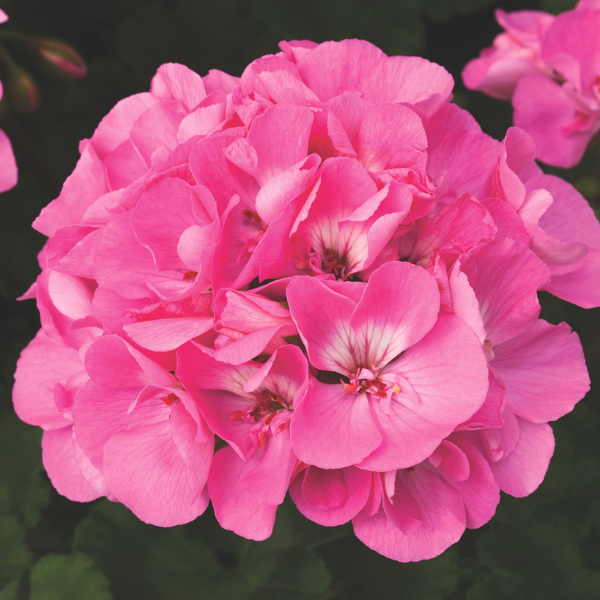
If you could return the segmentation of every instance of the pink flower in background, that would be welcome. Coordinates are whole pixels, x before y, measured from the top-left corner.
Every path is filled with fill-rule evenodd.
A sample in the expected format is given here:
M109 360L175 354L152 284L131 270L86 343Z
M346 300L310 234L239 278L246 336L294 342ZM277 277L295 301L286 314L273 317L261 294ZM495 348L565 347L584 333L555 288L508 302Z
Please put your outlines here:
M304 516L328 527L352 521L357 536L371 548L398 561L414 561L434 557L459 539L466 527L480 527L493 516L501 489L518 497L532 492L543 480L554 446L549 422L569 412L589 388L579 340L565 323L555 326L540 320L536 293L540 288L584 307L600 306L600 226L583 198L570 185L540 172L531 137L513 127L501 143L485 135L470 115L450 102L453 80L443 68L417 57L389 57L366 41L346 40L318 45L307 41L281 42L281 52L256 59L238 79L216 70L203 77L178 64L162 65L153 79L150 91L121 100L80 147L81 157L58 198L44 208L33 225L49 238L40 256L41 275L24 297L37 299L43 328L19 360L13 399L21 419L44 428L44 464L57 490L73 500L86 501L101 495L124 504L145 522L168 527L197 518L211 500L220 525L250 539L267 539L287 490ZM506 17L529 58L536 53L535 37L544 27Z
M555 20L555 16L543 12L533 11L522 11L511 13L498 9L496 13L496 19L501 27L505 28L505 33L499 34L494 40L492 48L483 50L480 57L468 63L463 72L464 84L470 89L476 89L501 100L510 100L519 80L527 75L536 74L553 77L552 69L541 59L542 40L548 29Z
M506 31L495 38L493 47L482 51L481 56L467 64L463 72L465 86L504 100L512 100L514 111L514 123L531 135L537 147L537 155L540 160L552 165L567 168L578 163L590 141L600 129L600 71L597 64L600 53L600 44L597 33L600 27L600 3L583 0L573 9L555 17L542 12L528 11L508 13L498 10L496 16L499 23Z
M17 167L11 144L8 138L4 132L0 129L0 192L7 191L16 185L17 181ZM0 9L0 24L5 22L9 19L5 12ZM0 99L2 99L4 91L0 81Z

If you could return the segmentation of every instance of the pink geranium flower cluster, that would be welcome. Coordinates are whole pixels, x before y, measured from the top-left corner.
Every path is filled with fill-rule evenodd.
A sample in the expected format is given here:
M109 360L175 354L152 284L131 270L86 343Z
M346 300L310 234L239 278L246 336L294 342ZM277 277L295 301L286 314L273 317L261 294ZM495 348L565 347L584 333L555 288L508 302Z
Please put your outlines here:
M43 210L33 226L50 238L39 256L42 272L25 298L36 297L43 327L19 358L14 391L15 410L24 421L43 427L43 463L57 491L71 499L85 502L101 496L123 503L142 520L162 527L185 523L200 515L211 501L221 526L258 541L271 535L277 508L288 492L303 515L327 527L352 521L357 536L375 551L401 562L433 558L459 539L466 527L477 528L493 517L501 490L518 497L532 493L543 479L555 446L549 422L569 412L590 387L580 342L566 324L552 325L539 318L538 290L545 290L584 307L600 306L600 226L585 200L568 183L540 172L531 139L519 129L510 129L502 143L486 136L468 113L449 102L454 81L442 67L417 57L389 57L366 41L280 43L281 52L254 60L239 79L215 70L203 78L179 64L161 66L149 91L121 100L80 147L81 158L58 198Z
M539 11L521 11L512 13L496 10L496 19L506 31L495 38L493 47L483 50L480 57L469 62L462 73L465 86L502 100L512 100L515 125L529 133L537 146L539 159L551 165L568 168L578 163L590 141L600 129L600 0L580 0L574 9L556 16Z

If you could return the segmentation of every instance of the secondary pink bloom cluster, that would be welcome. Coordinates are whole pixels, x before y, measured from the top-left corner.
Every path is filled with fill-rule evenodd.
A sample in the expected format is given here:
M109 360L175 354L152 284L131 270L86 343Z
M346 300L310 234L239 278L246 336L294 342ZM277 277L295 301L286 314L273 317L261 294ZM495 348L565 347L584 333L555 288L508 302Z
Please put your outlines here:
M0 130L0 192L7 191L16 185L17 181L17 167L11 143L4 131ZM0 9L0 24L5 23L8 19L6 13ZM3 96L3 87L0 81L0 101Z
M578 163L590 141L600 129L600 0L581 0L574 9L556 16L539 11L521 11L512 13L496 10L496 19L506 31L496 37L491 48L483 50L480 57L469 62L463 72L463 80L467 88L478 90L501 100L512 100L515 125L525 130L533 139L537 147L539 159L551 165L568 168Z
M271 535L277 508L288 492L304 516L328 527L352 521L357 537L374 550L401 562L434 557L459 539L466 527L479 527L493 517L501 490L518 497L532 493L544 478L555 444L549 422L569 412L588 390L589 381L579 340L566 324L556 326L539 319L538 289L587 307L600 305L600 226L585 200L568 183L540 172L531 138L514 128L501 143L485 135L469 114L450 102L453 79L443 68L417 57L389 57L366 41L280 43L281 52L254 60L239 79L215 70L203 78L179 64L161 65L149 91L121 100L81 146L81 158L58 198L43 210L33 226L50 238L39 256L42 272L26 297L37 299L43 328L19 358L14 391L15 410L24 421L43 427L43 463L57 491L76 501L104 496L124 504L145 522L166 526L189 522L204 511L210 499L221 526L258 541Z

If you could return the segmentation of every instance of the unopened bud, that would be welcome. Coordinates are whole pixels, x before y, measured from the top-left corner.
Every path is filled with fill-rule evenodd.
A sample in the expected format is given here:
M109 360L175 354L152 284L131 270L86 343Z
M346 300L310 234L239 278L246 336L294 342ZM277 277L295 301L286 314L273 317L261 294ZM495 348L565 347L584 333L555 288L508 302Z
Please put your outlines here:
M87 73L87 64L74 48L65 42L49 38L34 38L30 40L30 49L33 58L40 69L48 75L57 79L70 81L83 78Z
M37 110L40 104L41 98L37 86L32 78L26 70L13 64L8 71L8 79L6 82L6 87L11 103L17 111L25 114L29 114Z

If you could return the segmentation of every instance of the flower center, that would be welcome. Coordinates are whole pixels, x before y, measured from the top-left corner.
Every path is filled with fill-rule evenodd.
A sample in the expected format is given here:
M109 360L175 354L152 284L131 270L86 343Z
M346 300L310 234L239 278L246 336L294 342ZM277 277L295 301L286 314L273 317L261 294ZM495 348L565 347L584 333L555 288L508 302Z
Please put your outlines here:
M330 250L326 250L323 260L324 268L324 273L333 273L337 279L341 279L345 273L345 269L348 263L348 260L346 256L340 257L337 252Z
M276 414L282 411L292 411L287 402L280 396L268 390L263 390L257 395L257 399L254 407L245 411L235 411L230 415L230 419L234 420L239 419L243 419L247 421L251 420L257 422L266 416L264 424L269 425Z
M274 422L275 431L270 427L271 423L275 417L285 411L293 412L288 403L284 398L268 390L262 390L257 394L255 403L253 407L244 411L235 411L228 417L232 420L242 419L247 422L254 422L258 424L258 428L255 432L257 436L258 444L260 448L264 448L266 444L266 436L275 436L286 428L289 424L289 419L281 420L278 424Z
M244 217L250 221L251 221L265 232L269 226L264 223L258 213L250 210L246 208L243 212Z
M365 379L355 380L349 383L342 381L342 386L345 391L349 393L354 393L358 394L362 393L366 393L383 398L387 397L388 388L387 384L378 378L373 379ZM394 386L394 391L396 391L397 386Z

